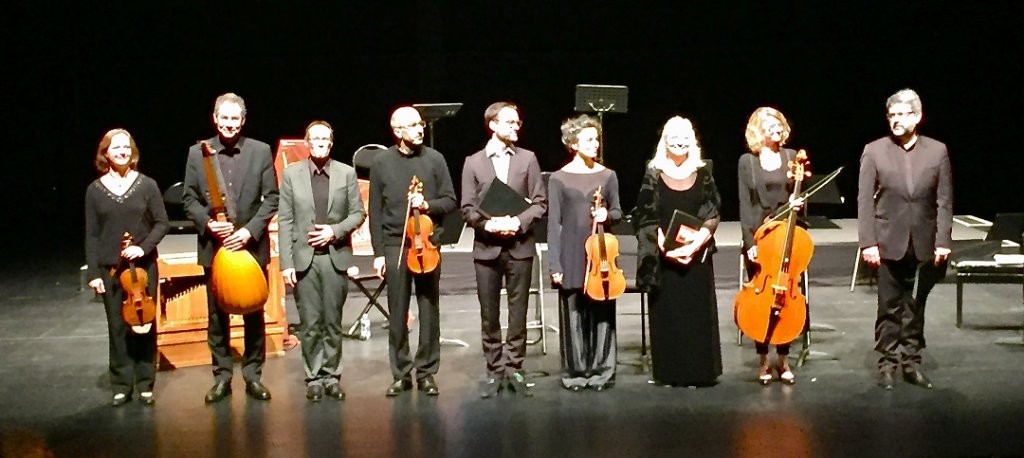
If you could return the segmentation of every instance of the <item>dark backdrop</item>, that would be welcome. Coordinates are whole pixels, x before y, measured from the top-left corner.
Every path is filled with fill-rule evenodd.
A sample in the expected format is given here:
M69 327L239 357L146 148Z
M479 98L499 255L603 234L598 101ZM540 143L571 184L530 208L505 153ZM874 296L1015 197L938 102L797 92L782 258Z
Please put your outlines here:
M991 1L747 3L675 2L663 6L638 2L603 2L585 7L565 2L458 2L466 5L261 1L241 3L208 1L96 7L88 2L7 6L1 38L7 55L3 83L3 122L9 146L3 180L8 186L8 244L13 252L56 253L71 263L81 263L83 188L97 175L91 165L98 139L109 128L122 126L134 133L142 152L141 170L165 187L182 179L187 146L213 134L210 118L213 100L220 92L235 91L246 99L249 113L245 132L274 145L278 138L300 136L310 119L326 119L336 126L335 158L350 163L351 153L363 143L391 143L387 114L397 105L422 102L464 102L458 116L437 123L437 147L447 158L457 187L463 158L486 141L481 111L492 101L511 100L519 103L525 123L520 144L538 152L544 170L557 170L568 158L559 141L559 122L572 114L576 83L619 84L630 86L629 114L605 117L607 165L618 171L626 208L632 207L645 160L651 156L662 123L677 113L693 119L707 158L714 160L726 220L737 219L736 159L744 150L743 131L747 117L759 105L781 108L794 126L789 146L807 149L818 174L847 165L839 183L847 204L816 210L834 217L855 217L857 161L864 144L887 133L883 101L901 87L915 88L924 100L923 132L949 144L954 171L956 212L991 216L998 211L1020 210L1021 41L1022 1Z

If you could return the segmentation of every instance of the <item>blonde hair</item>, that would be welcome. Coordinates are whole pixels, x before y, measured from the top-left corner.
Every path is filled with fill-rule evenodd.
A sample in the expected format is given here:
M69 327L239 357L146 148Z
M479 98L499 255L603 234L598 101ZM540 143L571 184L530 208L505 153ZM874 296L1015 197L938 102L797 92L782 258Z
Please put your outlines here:
M653 159L650 162L650 167L664 171L678 169L686 170L690 173L706 164L702 159L702 153L696 131L691 121L680 116L674 116L667 121L662 129L659 141L656 147ZM689 147L687 158L682 165L676 167L675 162L670 159L666 139L669 132L678 129L685 129L693 132L693 140Z
M781 137L780 146L785 144L790 136L791 128L785 117L779 110L769 107L759 107L750 116L747 123L745 131L745 137L748 148L752 154L757 155L765 145L764 142L765 132L762 126L765 120L770 117L774 118L779 121L783 129Z

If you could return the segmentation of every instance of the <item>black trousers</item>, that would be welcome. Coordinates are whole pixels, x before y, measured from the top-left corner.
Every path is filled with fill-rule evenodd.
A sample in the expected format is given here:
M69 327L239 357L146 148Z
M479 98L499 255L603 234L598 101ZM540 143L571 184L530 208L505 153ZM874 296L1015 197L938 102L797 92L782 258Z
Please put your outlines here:
M400 250L400 246L385 246L385 252L387 292L389 313L389 359L394 380L411 380L413 367L416 369L416 378L419 380L437 373L440 363L439 294L440 264L433 272L426 274L412 274L404 264L398 265ZM414 362L410 357L408 320L410 300L414 284L418 310L419 332L419 340Z
M230 342L230 315L222 310L218 305L213 292L209 268L204 268L207 290L208 316L208 345L211 351L214 379L218 382L230 382L233 376L233 363ZM257 311L243 315L244 327L244 346L242 366L242 375L246 382L260 382L263 367L266 357L265 316L262 308Z
M614 382L616 360L615 301L594 301L585 294L582 289L560 289L559 294L560 328L562 375L562 383L564 387L581 386L601 386Z
M151 392L154 388L156 369L156 324L154 323L147 334L135 334L124 321L121 314L124 292L119 281L109 275L109 270L105 270L101 276L106 291L102 296L108 326L109 348L109 367L111 388L114 394L130 394L134 391L143 392ZM148 265L138 265L147 271L149 282L147 289L148 294L156 300L155 287L158 276L155 262Z
M328 254L314 254L310 268L297 274L297 282L294 292L302 323L302 333L301 346L307 385L325 386L338 383L342 372L342 348L343 332L341 323L343 306L347 296L348 285L345 273L336 270Z
M925 256L923 260L918 259L910 248L904 257L898 260L882 259L878 271L878 282L877 286L878 306L875 329L875 350L882 354L878 362L879 370L883 372L895 371L898 366L902 364L904 370L916 370L921 362L921 351L925 348L926 344L923 332L925 307L928 295L934 286L945 273L944 266L935 267L930 256ZM916 277L917 291L914 291Z
M521 370L525 358L527 335L526 325L529 293L534 258L520 259L513 259L506 248L497 258L490 260L474 260L477 283L477 293L481 311L481 333L482 347L488 375L497 378ZM505 342L502 342L500 323L500 292L504 282L508 297L508 329Z

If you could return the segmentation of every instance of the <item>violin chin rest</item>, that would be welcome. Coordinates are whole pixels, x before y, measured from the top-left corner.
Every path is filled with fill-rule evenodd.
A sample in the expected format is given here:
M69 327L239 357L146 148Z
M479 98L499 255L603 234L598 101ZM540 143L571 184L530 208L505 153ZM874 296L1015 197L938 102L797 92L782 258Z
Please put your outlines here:
M138 326L131 326L131 331L137 334L147 334L152 328L152 323L148 323Z

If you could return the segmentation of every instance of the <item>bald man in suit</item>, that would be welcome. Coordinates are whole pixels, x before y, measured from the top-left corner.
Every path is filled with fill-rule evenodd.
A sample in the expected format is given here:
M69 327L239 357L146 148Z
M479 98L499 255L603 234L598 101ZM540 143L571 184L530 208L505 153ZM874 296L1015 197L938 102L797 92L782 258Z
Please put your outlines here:
M859 241L864 261L878 267L878 307L875 330L876 349L881 355L877 364L880 372L879 386L887 390L893 389L893 374L901 365L903 378L909 383L929 389L933 384L920 370L921 352L926 346L923 332L925 304L930 290L943 277L946 260L951 250L952 202L952 183L950 161L946 146L942 142L917 134L917 127L922 118L921 98L911 89L903 89L887 100L890 135L866 145L861 158L858 198Z

